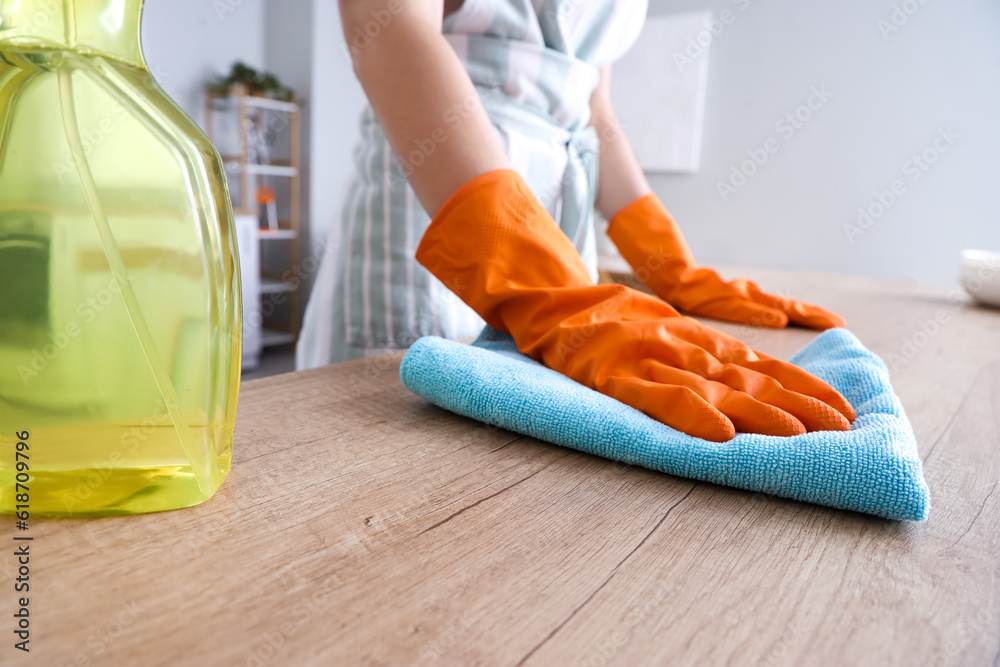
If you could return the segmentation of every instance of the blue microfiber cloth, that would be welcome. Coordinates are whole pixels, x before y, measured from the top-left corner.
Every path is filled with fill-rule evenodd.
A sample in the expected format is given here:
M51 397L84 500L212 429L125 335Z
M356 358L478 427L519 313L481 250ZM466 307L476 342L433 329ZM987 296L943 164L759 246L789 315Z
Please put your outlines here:
M790 361L831 384L847 398L858 414L850 432L825 431L785 437L741 433L726 443L717 443L683 434L618 401L590 389L520 354L512 338L487 327L472 346L433 337L420 338L405 355L400 371L403 384L413 392L450 411L515 432L588 453L684 477L899 520L925 520L929 514L930 500L912 428L891 386L886 365L845 328L825 331L795 354Z

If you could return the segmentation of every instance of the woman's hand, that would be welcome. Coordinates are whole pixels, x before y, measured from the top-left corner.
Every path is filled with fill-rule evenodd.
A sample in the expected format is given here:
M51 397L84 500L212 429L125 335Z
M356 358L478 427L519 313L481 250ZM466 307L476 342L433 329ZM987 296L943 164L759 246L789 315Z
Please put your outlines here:
M795 300L766 293L749 280L726 281L713 270L698 266L690 252L678 227L651 190L614 114L610 98L610 66L601 71L600 82L591 99L591 122L601 142L599 187L596 206L610 222L608 234L639 277L662 299L686 312L716 319L766 327L785 327L789 322L816 329L845 326L843 319L833 312Z
M522 352L587 386L622 401L683 432L714 441L726 441L740 431L787 436L818 430L848 430L855 414L848 402L829 385L795 366L756 352L741 342L684 316L658 299L620 285L594 285L574 247L515 172L500 169L477 177L459 188L439 210L417 249L417 259L496 329L512 334Z
M831 311L796 300L766 293L753 282L743 279L726 281L714 270L698 266L686 244L679 228L654 194L647 194L616 213L609 223L608 234L638 276L660 298L686 312L716 319L778 329L790 323L816 329L825 329L844 326L843 318Z

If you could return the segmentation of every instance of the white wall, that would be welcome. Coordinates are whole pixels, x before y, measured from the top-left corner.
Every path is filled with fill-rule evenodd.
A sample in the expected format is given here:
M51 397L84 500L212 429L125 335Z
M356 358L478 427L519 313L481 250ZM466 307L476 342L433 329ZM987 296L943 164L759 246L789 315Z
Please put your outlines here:
M312 215L309 204L311 188L312 160L315 156L312 139L313 131L312 78L314 71L312 56L313 34L313 0L276 0L265 2L265 69L277 75L283 84L294 90L300 101L300 252L305 252L308 247ZM262 243L265 265L271 270L279 271L288 265L287 242L282 241ZM300 308L304 309L311 284L311 276L305 276L307 283L300 290L301 301ZM284 132L274 137L274 146L286 146L288 141ZM279 210L279 217L286 215ZM283 210L286 204L279 202Z
M701 263L723 262L852 273L885 278L910 277L929 284L954 284L959 250L969 247L1000 249L1000 189L997 182L1000 147L1000 4L993 0L877 0L842 0L833 4L790 0L651 0L650 14L710 9L717 15L729 9L731 22L712 40L701 171L694 176L656 176L651 184L683 227ZM724 202L717 183L729 180L732 168L748 158L747 151L761 148L769 137L775 139L779 149ZM856 224L857 209L875 203L875 191L887 191L895 179L905 188L883 216L850 242L844 225ZM790 137L775 128L777 121L806 101L813 86L825 86L833 95ZM908 159L932 146L940 128L952 128L959 138L914 182ZM894 4L917 10L900 28L883 35L878 21L891 21ZM677 67L671 58L663 67Z
M199 125L204 122L204 84L216 76L228 73L232 63L239 59L258 69L264 65L264 0L145 0L142 29L142 45L148 66L159 84Z
M310 204L313 215L313 243L323 243L330 231L336 231L334 223L339 219L343 196L353 168L352 153L359 134L360 113L366 104L365 96L355 75L345 48L337 3L330 0L314 0L313 77L313 112L317 121L313 125L314 136L313 187Z
M303 233L301 250L304 257L310 254L318 256L323 252L317 247L339 243L336 233L344 193L352 170L352 153L358 134L358 125L365 98L344 50L337 3L327 0L268 0L266 4L266 68L274 72L304 99L302 131L303 195ZM310 291L315 274L303 263L303 304Z

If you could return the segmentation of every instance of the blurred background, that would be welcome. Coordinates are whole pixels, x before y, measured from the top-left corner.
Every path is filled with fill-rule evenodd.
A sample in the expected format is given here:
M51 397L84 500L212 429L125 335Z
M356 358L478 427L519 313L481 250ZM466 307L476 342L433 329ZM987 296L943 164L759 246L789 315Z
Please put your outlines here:
M649 167L651 184L682 227L700 263L799 269L914 281L947 287L957 284L959 252L967 248L1000 250L1000 168L1000 4L994 0L849 0L823 4L778 0L650 0L650 17L685 17L665 28L673 37L646 43L642 54L632 53L615 68L617 95L627 95L633 120L621 119L634 143L661 121L692 136L691 151L676 164ZM341 33L336 3L329 0L148 0L145 13L142 44L151 70L167 92L204 126L206 119L206 84L228 72L236 60L274 75L301 100L298 238L300 262L329 240L347 181L363 95L351 69ZM681 79L697 82L676 95L687 117L675 120L676 109L664 108ZM316 270L303 272L298 304L303 308ZM287 123L273 131L276 146L289 129ZM636 81L650 78L647 95Z

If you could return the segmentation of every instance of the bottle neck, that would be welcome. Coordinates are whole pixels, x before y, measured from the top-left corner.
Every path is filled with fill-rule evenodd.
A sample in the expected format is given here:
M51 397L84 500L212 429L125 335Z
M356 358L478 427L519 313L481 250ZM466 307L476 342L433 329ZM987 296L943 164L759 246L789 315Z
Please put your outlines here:
M0 0L0 47L5 41L25 45L37 42L39 46L57 46L81 52L105 55L134 65L144 67L140 41L140 29L143 0Z

